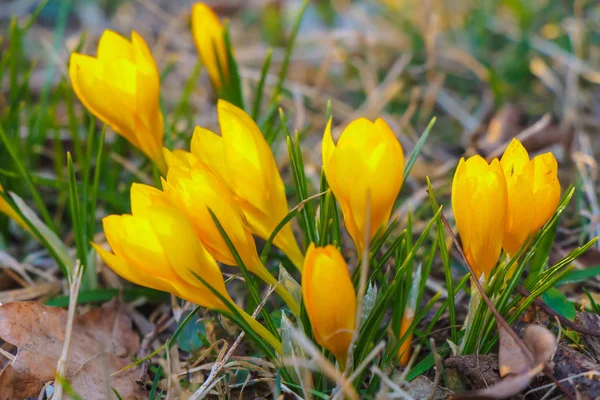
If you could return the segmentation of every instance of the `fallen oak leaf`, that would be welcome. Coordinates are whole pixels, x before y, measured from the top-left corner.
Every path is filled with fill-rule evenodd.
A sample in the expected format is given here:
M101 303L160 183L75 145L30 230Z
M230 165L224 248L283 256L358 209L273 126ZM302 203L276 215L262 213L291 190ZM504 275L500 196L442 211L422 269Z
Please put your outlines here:
M110 374L130 364L129 356L137 352L139 345L139 338L131 328L131 320L113 303L75 318L71 342L71 354L65 378L69 381L73 391L90 400L113 398L112 389L116 390L123 399L133 399L137 396L142 396L141 390L136 384L137 370L133 368L110 378ZM67 311L60 308L47 306L34 302L13 302L0 306L0 338L18 347L18 352L13 362L0 373L0 400L37 396L44 384L55 379L56 365L62 351L67 320Z

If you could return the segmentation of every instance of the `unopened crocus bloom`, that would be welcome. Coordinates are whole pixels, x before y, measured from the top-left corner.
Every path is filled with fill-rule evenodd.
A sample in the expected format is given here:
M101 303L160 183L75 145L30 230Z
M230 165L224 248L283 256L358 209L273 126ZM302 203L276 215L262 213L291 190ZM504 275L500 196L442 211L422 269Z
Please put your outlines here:
M359 118L348 125L342 133L336 145L333 140L331 130L331 119L327 124L322 143L323 166L328 184L341 207L346 228L355 243L359 257L364 249L364 241L368 233L370 240L380 228L387 225L394 203L402 186L404 169L404 157L401 145L388 125L381 119L372 122L364 118ZM369 198L370 229L367 233L367 195Z
M412 339L413 334L411 332L402 343L400 346L398 353L399 357L399 364L402 366L406 366L410 360ZM408 309L410 310L405 310L401 320L400 333L400 339L404 336L409 329L413 322L414 318L414 310Z
M26 222L22 219L18 212L14 210L10 204L2 197L0 195L0 212L6 215L13 220L22 227L28 231L30 231L30 229ZM0 193L5 191L0 183Z
M454 176L452 187L452 207L463 249L468 260L479 279L483 273L487 280L501 253L506 218L507 198L506 182L503 171L499 161L495 159L489 164L481 156L477 155L466 160L461 158Z
M275 286L277 291L291 308L294 313L299 313L299 306L282 285L277 285L277 281L261 262L257 252L253 236L248 229L244 214L235 202L229 190L221 184L212 171L199 161L195 162L191 158L186 160L192 163L191 167L179 166L169 166L166 180L162 181L163 191L176 207L183 211L195 228L199 238L209 253L217 260L228 265L236 266L238 263L210 214L209 209L213 212L242 260L247 269L269 284ZM174 156L166 155L167 161L171 160Z
M302 276L302 294L307 313L311 323L315 339L319 344L334 354L342 369L344 369L355 326L356 302L356 296L347 265L338 249L333 246L316 247L312 243L307 251Z
M164 130L163 115L159 106L159 73L154 59L145 41L133 30L130 41L110 30L106 30L100 39L96 57L73 53L70 60L69 73L73 88L77 96L86 108L96 117L106 124L153 160L161 170L166 170L162 154Z
M221 72L224 79L228 78L228 64L226 47L224 39L224 30L218 17L210 7L203 3L197 3L192 6L191 25L194 42L199 56L206 68L212 83L215 89L220 89L223 84L221 76Z
M271 150L255 122L241 109L224 100L219 100L217 107L221 136L200 127L195 129L191 144L191 152L211 169L231 192L236 202L246 215L248 224L252 233L266 240L288 213L288 208L284 185ZM294 237L290 222L279 231L274 240L274 245L280 248L298 268L302 268L303 256Z
M204 281L225 300L232 305L233 303L226 290L224 281L218 265L206 250L198 238L194 228L185 215L171 204L165 194L150 186L135 184L131 189L132 215L112 215L103 219L104 231L112 253L95 244L93 246L107 265L119 275L136 284L171 293L189 301L208 308L226 312L228 308L218 296L206 286ZM238 310L244 319L280 352L280 343L263 327L242 311Z
M503 155L501 162L506 177L508 202L503 248L511 257L524 245L526 241L546 223L555 212L559 202L561 189L557 176L557 163L555 157L550 153L541 154L530 160L526 150L518 139L513 139Z

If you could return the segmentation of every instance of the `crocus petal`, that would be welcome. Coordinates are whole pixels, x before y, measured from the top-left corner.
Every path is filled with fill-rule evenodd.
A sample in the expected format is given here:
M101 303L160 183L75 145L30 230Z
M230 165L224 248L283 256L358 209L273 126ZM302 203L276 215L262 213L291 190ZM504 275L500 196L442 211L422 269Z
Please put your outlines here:
M513 139L505 151L501 159L501 163L506 177L512 176L514 174L520 174L525 168L529 161L529 157L528 153L524 147L519 140Z
M537 231L550 219L557 209L560 199L561 188L557 175L558 165L554 156L550 153L545 153L535 157L526 168L526 173L533 177L534 193L535 215L532 230ZM534 170L533 174L530 169Z
M191 153L209 167L219 178L224 184L230 188L234 186L229 176L228 166L226 165L224 155L224 141L222 137L206 129L200 127L196 127L193 134L191 142Z
M186 151L180 150L175 150L171 151L167 148L163 148L163 155L168 168L175 167L186 167L188 168L193 166L200 161L191 153Z
M531 228L533 224L535 216L535 208L532 184L529 178L522 174L518 174L507 179L507 196L508 202L505 233L503 246L507 253L512 256L517 252L526 241L531 233Z
M135 56L131 42L112 30L105 30L101 36L98 44L97 55L97 59L106 62L123 59L135 64Z
M145 216L145 211L149 208L155 205L171 205L171 204L167 196L161 191L149 185L133 183L130 190L130 195L132 214L141 217Z

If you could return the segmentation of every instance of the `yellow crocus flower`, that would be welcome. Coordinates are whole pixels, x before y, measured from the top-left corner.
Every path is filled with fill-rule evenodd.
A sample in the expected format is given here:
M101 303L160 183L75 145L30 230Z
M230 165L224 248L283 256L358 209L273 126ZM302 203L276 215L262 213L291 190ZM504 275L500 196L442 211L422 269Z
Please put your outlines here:
M164 129L163 115L159 105L160 82L158 68L144 39L133 30L130 41L110 30L106 30L100 39L96 57L73 53L70 58L69 73L73 88L77 96L86 108L96 117L106 124L153 160L163 172L165 168L162 152Z
M530 160L528 153L518 139L513 139L501 159L501 164L506 178L508 199L506 223L503 246L506 252L512 256L524 245L526 241L546 223L555 212L559 202L561 189L557 176L558 167L555 157L550 153L541 154Z
M226 47L224 39L224 30L218 17L210 7L203 3L197 3L192 6L191 22L192 34L196 48L202 62L206 68L214 88L217 90L221 88L223 84L222 79L228 78L228 64ZM223 78L221 76L222 71Z
M304 304L311 323L315 339L322 346L334 354L343 371L345 365L349 347L351 343L355 327L356 301L356 296L347 265L338 249L331 245L324 247L316 247L312 243L307 251L302 276L302 292Z
M94 247L107 265L122 277L136 284L168 292L208 308L227 311L226 307L193 273L201 277L225 298L230 300L221 272L218 266L199 240L193 227L182 212L172 206L162 192L146 185L134 184L131 189L132 215L111 215L103 219L104 231L112 253L95 244Z
M346 229L354 241L359 255L362 255L366 233L367 196L370 196L370 227L369 238L372 239L378 229L387 225L394 204L402 185L404 169L404 157L401 145L388 125L381 119L371 122L363 117L352 122L345 128L336 145L333 140L331 132L331 119L327 124L322 143L323 168L329 185L342 210Z
M246 216L251 232L264 239L268 239L276 227L288 215L288 208L284 185L272 153L259 128L249 115L239 108L224 100L219 100L217 105L221 136L200 127L196 127L191 144L191 152L215 173L223 185L231 191L234 199ZM303 256L294 237L290 222L279 231L273 243L285 253L297 268L302 268Z
M107 265L120 276L136 284L171 293L184 299L205 307L222 312L229 312L227 305L196 276L200 277L210 286L262 337L280 354L282 345L272 334L235 304L227 293L221 272L217 264L199 240L194 228L185 215L171 204L165 194L158 190L146 185L134 184L131 189L132 215L112 215L103 219L104 231L112 252L108 251L97 244L92 245Z
M452 208L465 255L479 278L483 273L487 280L498 260L502 247L506 217L507 201L507 193L506 182L502 167L496 158L489 164L481 156L477 155L466 160L461 158L454 176L452 187Z
M23 228L30 232L30 229L26 222L22 219L18 212L14 210L10 204L2 197L0 197L0 212L6 215L13 220ZM5 191L0 183L0 193Z

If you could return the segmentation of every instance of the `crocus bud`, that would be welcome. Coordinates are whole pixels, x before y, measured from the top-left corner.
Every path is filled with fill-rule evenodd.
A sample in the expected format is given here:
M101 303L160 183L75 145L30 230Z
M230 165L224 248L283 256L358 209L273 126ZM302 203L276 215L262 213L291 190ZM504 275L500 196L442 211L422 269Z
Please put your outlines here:
M191 152L212 170L218 177L222 184L230 190L236 202L245 214L252 233L264 239L268 239L276 227L288 215L288 209L284 186L272 153L259 128L249 115L239 108L224 100L219 100L217 105L221 136L217 135L210 131L199 127L195 129L191 144ZM294 236L289 222L279 231L273 243L283 251L298 268L302 267L303 257Z
M2 197L0 195L0 212L6 215L27 231L30 231L30 229L26 222L22 219L18 212L14 210L10 204ZM0 193L5 191L0 183Z
M299 313L299 306L283 285L277 285L277 281L260 261L252 235L248 229L244 214L235 202L229 190L221 184L217 178L205 165L198 161L190 167L169 167L167 179L162 181L164 192L174 205L184 212L195 228L199 238L209 253L217 260L225 264L234 266L238 265L230 249L211 216L208 209L212 210L243 262L247 269L269 284L275 286L277 292L291 308L294 313Z
M551 153L541 154L530 160L527 152L519 140L513 139L503 155L501 162L506 179L508 200L506 222L503 246L506 252L512 256L524 245L526 241L546 223L555 212L559 202L561 189L557 176L557 161Z
M412 339L413 335L411 332L407 337L402 343L398 351L399 359L399 364L404 367L408 364L411 355L411 351ZM401 320L400 331L400 339L404 336L409 329L413 322L414 318L414 310L409 309L404 312Z
M192 6L191 25L192 33L196 48L202 62L206 68L214 88L218 90L223 86L222 79L227 79L228 75L228 64L226 47L224 39L224 31L218 17L210 7L203 3L197 3Z
M165 169L162 153L164 130L163 115L159 106L159 74L156 64L144 39L133 30L130 41L110 30L106 30L100 39L96 57L73 53L70 58L69 73L73 88L77 96L86 108L96 117L106 124L153 160L161 170Z
M343 370L355 328L356 296L347 265L338 249L333 246L316 247L312 243L307 251L302 276L302 292L304 304L311 323L315 339L322 346L334 354Z
M387 225L394 204L402 185L404 169L404 157L401 145L388 125L381 118L373 122L363 118L354 121L345 128L336 145L333 140L331 132L331 119L327 124L322 143L323 168L329 185L342 210L346 229L354 241L359 255L362 255L366 235L367 203L367 195L370 199L370 228L368 235L371 240L380 228Z
M452 207L463 249L468 260L479 279L483 273L486 279L498 260L501 251L506 219L507 197L506 183L503 171L499 161L495 158L489 165L481 156L477 155L465 160L461 159L454 176L452 187Z
M208 308L220 310L228 310L221 300L198 279L194 274L198 275L223 297L230 301L221 272L218 266L199 240L193 227L182 213L170 204L165 195L158 190L145 185L136 184L131 187L132 215L112 215L103 219L104 231L112 253L95 244L93 246L107 265L122 277L136 284L168 292Z

